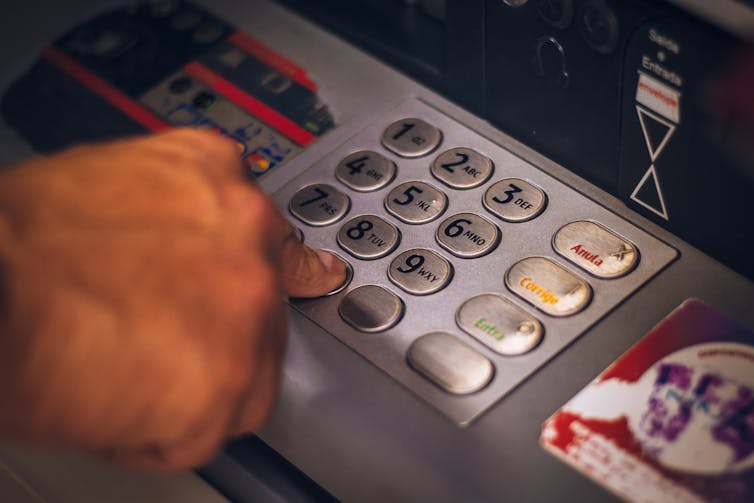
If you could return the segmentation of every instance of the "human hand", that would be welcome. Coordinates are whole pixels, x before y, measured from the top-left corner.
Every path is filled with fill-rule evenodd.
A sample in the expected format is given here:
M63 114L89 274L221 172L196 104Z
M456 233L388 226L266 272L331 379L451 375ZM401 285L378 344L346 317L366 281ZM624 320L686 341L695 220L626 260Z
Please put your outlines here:
M290 227L259 188L243 179L234 143L213 133L195 130L176 130L168 133L99 145L76 147L50 157L36 159L0 173L0 438L22 443L85 450L133 467L171 470L192 467L210 458L228 437L258 428L272 409L277 390L286 335L285 295L301 297L326 294L344 281L345 265L329 253L312 251L299 243Z

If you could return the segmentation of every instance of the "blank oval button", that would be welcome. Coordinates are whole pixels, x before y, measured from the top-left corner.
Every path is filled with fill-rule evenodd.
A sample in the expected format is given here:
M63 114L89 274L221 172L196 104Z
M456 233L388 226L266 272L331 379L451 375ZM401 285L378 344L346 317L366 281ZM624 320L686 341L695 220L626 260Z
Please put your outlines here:
M374 285L364 285L349 292L341 301L339 305L339 313L343 320L358 330L367 333L373 333L387 330L399 322L404 312L403 303L396 295L382 287Z
M407 357L411 366L447 392L455 394L466 394L475 392L485 387L493 377L494 367L488 359L450 334L443 332L432 332L421 337L414 342L409 349Z

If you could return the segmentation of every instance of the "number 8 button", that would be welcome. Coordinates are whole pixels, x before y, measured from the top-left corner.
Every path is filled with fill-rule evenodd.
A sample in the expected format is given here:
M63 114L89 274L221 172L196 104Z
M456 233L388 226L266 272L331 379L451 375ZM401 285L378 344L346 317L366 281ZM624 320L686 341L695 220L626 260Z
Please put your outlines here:
M455 255L462 258L474 258L482 256L492 251L497 245L500 239L500 231L495 225L483 218L473 213L461 213L445 219L437 229L436 238L440 245Z
M380 217L373 215L363 215L354 218L345 223L338 232L337 241L340 246L356 258L367 260L378 259L392 252L400 242L400 234L397 228Z

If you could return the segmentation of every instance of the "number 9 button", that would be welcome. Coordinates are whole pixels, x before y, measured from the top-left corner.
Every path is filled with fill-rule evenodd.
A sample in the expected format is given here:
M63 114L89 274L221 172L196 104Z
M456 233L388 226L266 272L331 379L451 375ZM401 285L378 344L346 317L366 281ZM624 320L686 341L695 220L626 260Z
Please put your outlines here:
M343 225L337 235L337 242L341 247L356 258L367 260L372 260L380 258L390 253L398 246L400 239L400 234L397 228L383 219L375 215L361 215L350 220Z
M437 229L436 238L440 245L455 255L462 258L474 258L482 256L492 251L498 244L500 237L500 231L496 226L482 217L472 213L461 213L452 216L443 221Z
M391 281L405 291L414 295L428 295L436 292L447 286L452 277L453 269L449 262L439 255L428 249L417 248L405 251L396 257L392 262L388 270L388 276Z

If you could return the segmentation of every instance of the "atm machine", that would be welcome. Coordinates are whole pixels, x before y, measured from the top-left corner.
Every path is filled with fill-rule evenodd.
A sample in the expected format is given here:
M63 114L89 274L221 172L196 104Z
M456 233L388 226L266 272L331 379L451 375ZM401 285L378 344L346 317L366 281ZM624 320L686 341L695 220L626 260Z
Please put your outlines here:
M6 475L47 501L117 500L125 493L138 500L213 501L599 501L753 501L754 493L754 151L754 6L750 0L349 0L162 0L134 3L82 1L22 6L4 15L2 126L3 163L73 144L181 126L211 127L243 144L244 170L268 191L308 244L337 252L351 267L344 288L316 300L290 300L290 336L279 402L270 421L258 434L236 440L195 476L164 481L83 462L83 468L13 450L0 451Z

